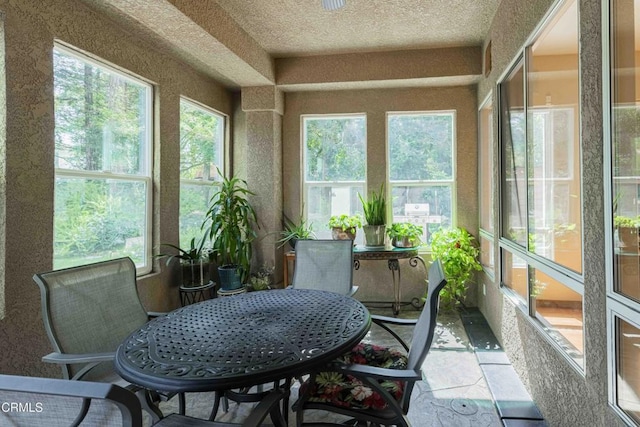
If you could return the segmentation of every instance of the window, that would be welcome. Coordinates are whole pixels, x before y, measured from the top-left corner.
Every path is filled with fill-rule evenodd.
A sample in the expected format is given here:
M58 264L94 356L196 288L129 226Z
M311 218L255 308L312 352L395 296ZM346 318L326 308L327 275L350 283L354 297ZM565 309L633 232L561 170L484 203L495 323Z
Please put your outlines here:
M640 253L638 231L640 224L640 123L640 50L640 0L611 0L608 4L608 17L604 18L610 25L608 46L611 57L603 57L608 63L609 74L605 76L604 86L609 92L604 109L607 115L605 122L610 126L605 133L605 146L611 161L605 164L605 172L610 178L609 204L610 208L608 250L610 258L608 276L612 278L607 289L609 356L609 401L621 417L629 424L640 425L640 365L640 351Z
M565 356L579 366L583 366L583 334L582 221L582 201L579 128L579 93L578 8L575 0L560 3L499 85L500 116L501 186L501 216L500 245L503 264L501 281L505 292L537 321L537 325Z
M387 114L387 132L390 186L392 205L393 222L409 222L423 226L423 243L428 244L434 231L452 225L454 192L455 112L441 112L391 113Z
M220 181L219 171L224 177L224 154L225 120L223 116L193 102L182 98L180 104L180 237L180 247L188 248L193 238L197 244L202 235L201 227L212 196L218 189L216 183Z
M72 50L58 45L54 49L55 152L54 265L56 269L125 256L132 257L140 273L150 271L151 189L151 115L152 89L150 85Z
M364 194L366 171L366 117L362 115L329 115L325 116L302 116L304 147L304 207L308 221L312 226L318 238L332 238L328 225L330 217L334 215L363 213L358 193ZM362 233L358 233L357 242L362 242Z
M479 178L478 182L479 190L479 212L480 234L479 238L480 250L480 260L484 271L493 276L495 265L493 246L494 239L493 208L493 113L492 98L488 97L482 104L479 111L479 148L478 152Z

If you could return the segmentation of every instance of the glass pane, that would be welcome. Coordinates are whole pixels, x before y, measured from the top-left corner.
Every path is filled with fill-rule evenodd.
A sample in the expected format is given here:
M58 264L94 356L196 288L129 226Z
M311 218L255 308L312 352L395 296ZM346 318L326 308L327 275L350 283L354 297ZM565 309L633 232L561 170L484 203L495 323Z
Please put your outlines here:
M55 48L54 53L55 142L55 167L59 168L88 171L105 171L124 174L148 174L146 167L150 141L149 110L151 91L149 86L135 81L119 73L80 59L62 50Z
M55 182L54 225L54 268L58 269L126 256L131 257L138 267L145 265L145 256L146 204L146 184L140 181L63 178L58 177Z
M358 214L363 215L362 205L358 197L358 193L364 194L364 185L324 186L311 186L307 187L306 204L306 216L309 223L313 225L313 229L318 239L332 239L331 231L328 227L328 223L331 216L344 214L353 215ZM363 233L361 229L357 231L356 243L363 243Z
M630 1L613 0L612 5L612 107L613 201L615 240L615 291L640 303L640 288L638 228L640 224L640 144L640 71L640 42L636 39L640 31L640 0Z
M616 321L617 365L616 387L617 393L617 405L630 417L640 425L640 329L634 325L630 324L617 317Z
M493 245L493 241L481 235L479 239L480 249L480 255L479 259L484 271L488 274L493 275L495 270L495 263Z
M526 153L524 99L524 80L522 60L504 82L500 84L500 102L501 144L503 168L502 185L502 215L504 219L502 236L526 247L527 243L526 216L526 182L525 169Z
M501 250L503 263L502 272L502 284L506 287L514 291L519 300L520 300L525 304L528 299L527 278L528 278L526 262L521 258L504 249Z
M391 181L406 180L453 180L453 141L454 115L450 113L443 114L429 113L427 114L389 114L388 120L389 168Z
M393 222L409 222L423 226L424 235L421 241L426 244L430 243L432 233L441 228L451 226L452 214L452 190L450 185L416 186L409 186L393 185L391 191L392 201Z
M532 311L541 322L549 334L579 365L583 365L583 307L582 296L551 277L537 270L532 269L530 286Z
M493 235L494 230L493 221L493 173L494 169L493 158L493 107L490 101L481 108L479 118L479 132L480 136L479 155L479 189L480 227Z
M528 98L528 168L529 250L580 273L582 269L582 217L579 124L579 90L578 14L576 1L567 2L529 49L529 65L527 78Z
M197 244L203 236L202 226L205 215L210 203L211 197L215 194L218 189L217 185L181 184L180 189L180 248L186 248L190 247L190 242L194 237Z
M326 117L304 118L305 180L310 181L328 182L341 181L365 181L366 151L366 121L364 116L351 116L349 117Z
M180 178L184 180L196 180L213 181L221 179L216 172L218 168L223 174L224 117L207 110L185 100L180 101Z

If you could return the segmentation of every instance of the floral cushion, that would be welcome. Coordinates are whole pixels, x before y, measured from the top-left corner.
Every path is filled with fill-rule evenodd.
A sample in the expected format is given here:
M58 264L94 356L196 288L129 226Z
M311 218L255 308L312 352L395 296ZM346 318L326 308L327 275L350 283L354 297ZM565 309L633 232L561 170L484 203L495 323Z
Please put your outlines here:
M371 388L352 376L329 371L317 374L315 383L311 390L308 390L309 396L309 401L314 402L328 403L338 406L355 409L372 409L381 410L386 408L387 404L379 393L375 392ZM337 359L335 362L349 364L359 364L394 369L406 369L407 359L405 355L397 350L375 345L360 343L349 352ZM399 401L403 393L404 382L400 381L381 381L381 386Z

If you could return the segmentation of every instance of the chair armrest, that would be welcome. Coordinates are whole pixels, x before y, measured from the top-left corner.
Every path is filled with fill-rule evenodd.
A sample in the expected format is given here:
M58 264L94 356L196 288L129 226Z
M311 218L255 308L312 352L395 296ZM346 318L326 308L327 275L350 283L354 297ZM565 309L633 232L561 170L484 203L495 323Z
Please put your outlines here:
M417 319L402 319L390 317L375 315L371 315L372 322L385 330L397 340L402 346L406 352L409 352L409 345L392 329L387 324L405 326L415 326L417 323Z
M147 315L149 319L154 319L152 318L160 317L164 316L168 314L168 312L147 312Z
M64 364L84 363L103 362L112 361L115 356L115 352L97 353L75 354L66 354L54 352L42 357L42 361L49 363Z
M402 381L418 381L422 379L422 375L421 371L406 369L394 369L384 368L366 365L354 364L350 365L341 365L331 366L330 370L334 370L337 372L360 378L366 378L379 380Z
M407 319L390 317L377 315L371 315L372 321L377 324L381 324L385 323L397 325L404 325L413 326L417 324L417 319Z

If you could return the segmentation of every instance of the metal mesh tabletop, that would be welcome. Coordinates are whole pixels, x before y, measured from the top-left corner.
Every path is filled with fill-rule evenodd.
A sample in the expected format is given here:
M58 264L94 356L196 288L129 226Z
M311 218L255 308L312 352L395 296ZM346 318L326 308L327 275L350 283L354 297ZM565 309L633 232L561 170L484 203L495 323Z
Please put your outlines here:
M117 371L127 380L149 388L167 391L208 391L253 385L305 373L345 352L362 339L370 327L370 317L366 308L355 299L324 291L287 289L256 292L225 298L210 300L184 307L152 321L130 335L118 348L115 363Z

